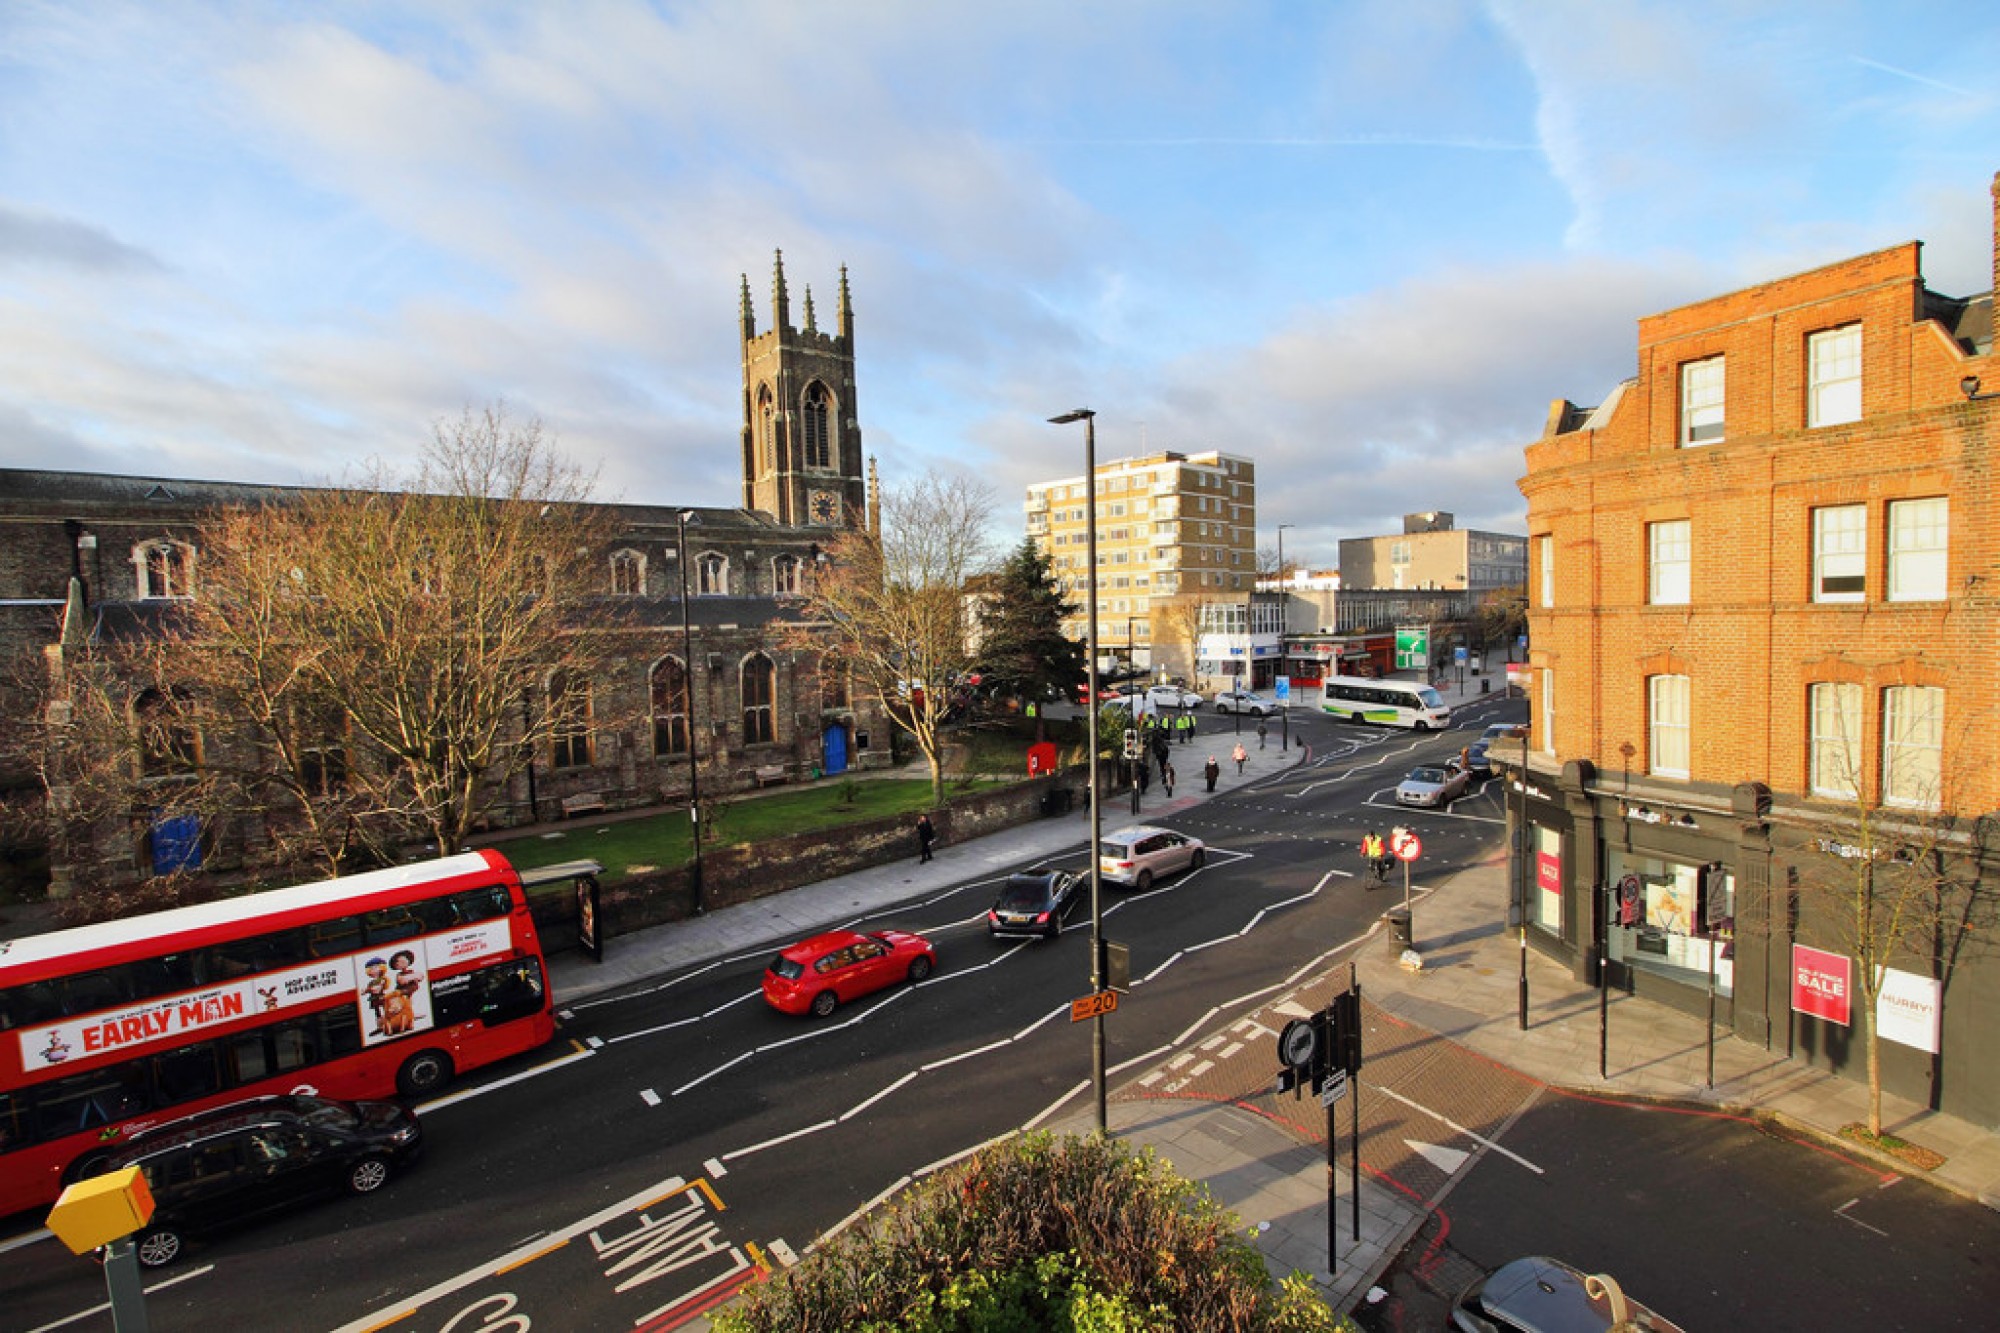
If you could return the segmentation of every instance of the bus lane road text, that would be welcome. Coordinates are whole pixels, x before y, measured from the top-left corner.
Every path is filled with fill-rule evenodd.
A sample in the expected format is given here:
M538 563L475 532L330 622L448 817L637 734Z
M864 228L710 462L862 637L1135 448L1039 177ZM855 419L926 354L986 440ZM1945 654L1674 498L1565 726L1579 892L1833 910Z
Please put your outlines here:
M556 1232L538 1237L491 1262L453 1277L388 1309L345 1325L335 1333L529 1333L540 1320L546 1329L575 1328L580 1314L594 1327L664 1331L679 1328L732 1297L740 1287L768 1271L769 1261L757 1246L730 1242L719 1219L726 1206L706 1179L686 1181L675 1176Z

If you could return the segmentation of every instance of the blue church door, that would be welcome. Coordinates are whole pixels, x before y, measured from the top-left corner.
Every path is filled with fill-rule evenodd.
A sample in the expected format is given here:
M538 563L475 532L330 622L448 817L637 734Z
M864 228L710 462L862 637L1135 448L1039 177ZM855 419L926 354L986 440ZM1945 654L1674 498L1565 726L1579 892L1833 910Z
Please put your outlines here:
M845 725L835 723L827 727L823 737L824 771L828 776L844 772L848 765L848 739Z

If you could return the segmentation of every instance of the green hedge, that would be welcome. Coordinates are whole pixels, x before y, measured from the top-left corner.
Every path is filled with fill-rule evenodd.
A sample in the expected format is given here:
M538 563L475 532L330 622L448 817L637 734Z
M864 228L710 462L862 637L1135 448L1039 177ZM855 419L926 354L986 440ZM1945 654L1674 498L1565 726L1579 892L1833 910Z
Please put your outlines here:
M1037 1134L995 1145L910 1190L714 1317L718 1333L814 1333L818 1330L935 1333L1151 1333L1182 1329L1308 1333L1354 1327L1330 1312L1302 1275L1276 1285L1234 1218L1150 1152L1136 1153L1117 1139Z

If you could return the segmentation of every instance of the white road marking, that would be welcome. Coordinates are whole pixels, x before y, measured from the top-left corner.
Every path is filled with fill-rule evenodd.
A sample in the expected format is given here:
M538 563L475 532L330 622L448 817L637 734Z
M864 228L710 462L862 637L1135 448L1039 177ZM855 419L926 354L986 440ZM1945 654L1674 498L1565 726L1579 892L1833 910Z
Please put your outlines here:
M596 1054L594 1050L582 1050L507 1077L473 1087L420 1104L414 1108L416 1114L423 1115L553 1071Z
M656 1107L660 1105L663 1099L651 1088L647 1088L640 1091L641 1100L649 1107Z
M712 1178L720 1178L728 1174L727 1169L719 1158L710 1158L705 1161L703 1165L705 1173Z
M1427 1107L1390 1089L1371 1084L1370 1090L1399 1102L1449 1127L1458 1133L1494 1152L1506 1157L1538 1175L1546 1174L1543 1169L1528 1160Z

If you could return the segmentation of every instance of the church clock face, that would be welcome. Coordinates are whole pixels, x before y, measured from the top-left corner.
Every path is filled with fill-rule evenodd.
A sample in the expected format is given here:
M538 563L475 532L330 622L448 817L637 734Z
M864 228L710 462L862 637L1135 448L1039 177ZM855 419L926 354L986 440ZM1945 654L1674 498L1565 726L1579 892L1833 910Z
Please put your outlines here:
M808 501L810 518L815 524L829 525L835 522L838 514L838 501L833 493L821 490L815 490L810 493Z

